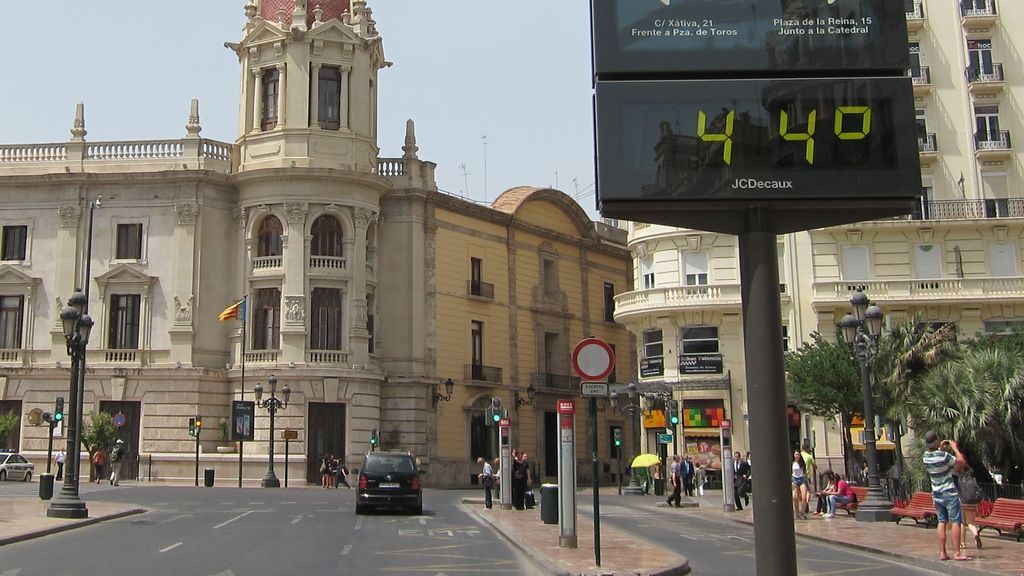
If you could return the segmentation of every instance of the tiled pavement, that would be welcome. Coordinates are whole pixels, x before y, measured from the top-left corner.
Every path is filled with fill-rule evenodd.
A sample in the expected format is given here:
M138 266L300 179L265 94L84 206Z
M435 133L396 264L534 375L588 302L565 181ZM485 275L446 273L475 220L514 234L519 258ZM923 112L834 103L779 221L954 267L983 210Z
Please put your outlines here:
M475 499L464 501L464 506L498 530L525 553L535 559L551 574L594 575L630 574L673 575L687 573L689 568L685 558L656 546L640 543L605 524L601 531L602 566L596 566L593 543L593 525L583 514L577 517L577 549L558 547L558 526L542 523L539 509L520 511L487 510ZM886 555L908 563L950 574L996 574L1006 576L1024 576L1024 543L987 531L983 533L984 549L970 548L968 552L975 560L968 562L938 561L935 530L903 522L898 525L894 523L864 524L844 515L828 520L816 517L794 522L797 535ZM89 500L89 518L82 520L49 519L45 513L47 502L31 498L0 498L0 545L36 537L142 512L138 506ZM662 499L651 496L643 497L643 505L666 515L700 514L750 524L753 518L749 508L741 512L725 513L721 508L720 493L715 492L697 500L701 504L698 508L671 509L659 505Z

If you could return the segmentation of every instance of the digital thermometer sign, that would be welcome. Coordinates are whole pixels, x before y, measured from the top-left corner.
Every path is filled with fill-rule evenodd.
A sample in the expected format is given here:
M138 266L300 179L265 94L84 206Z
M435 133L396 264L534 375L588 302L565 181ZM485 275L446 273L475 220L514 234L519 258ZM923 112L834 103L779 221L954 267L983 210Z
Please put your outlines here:
M838 72L893 71L904 74L909 65L906 37L905 5L901 0L601 0L592 2L596 75L641 75L645 73L708 73L715 74L755 72L763 76L807 76L823 69L833 74Z
M598 82L596 92L598 127L598 168L602 204L623 201L761 200L822 199L848 197L909 198L919 193L918 156L913 108L903 105L911 95L911 86L902 78L848 78L840 79L716 80L629 82Z

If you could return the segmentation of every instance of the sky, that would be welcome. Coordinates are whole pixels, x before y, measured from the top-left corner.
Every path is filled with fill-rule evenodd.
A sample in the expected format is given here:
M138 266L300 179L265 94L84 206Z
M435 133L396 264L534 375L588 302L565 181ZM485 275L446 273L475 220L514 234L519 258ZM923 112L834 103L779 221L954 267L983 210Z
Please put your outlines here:
M381 157L401 157L407 118L415 120L420 159L437 162L437 184L443 191L478 201L492 202L502 191L519 185L554 186L575 198L593 219L599 217L595 209L590 41L588 0L522 0L498 3L488 0L369 0L391 67L380 71L378 132ZM237 57L222 44L240 40L246 0L102 0L47 0L43 2L3 1L6 45L13 48L0 91L0 145L68 141L76 102L85 103L87 141L174 139L183 137L191 98L199 98L203 137L232 143L237 137L239 69Z

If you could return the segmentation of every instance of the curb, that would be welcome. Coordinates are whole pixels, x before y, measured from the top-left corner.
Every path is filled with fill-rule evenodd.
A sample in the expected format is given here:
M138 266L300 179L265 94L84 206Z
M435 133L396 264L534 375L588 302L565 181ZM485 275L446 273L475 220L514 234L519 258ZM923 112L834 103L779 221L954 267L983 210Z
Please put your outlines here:
M517 537L502 530L501 526L475 508L471 508L466 504L483 504L483 499L464 498L459 506L466 512L481 522L488 525L502 536L541 569L554 576L578 576L572 572L565 570L546 557L536 553L534 549L528 546ZM642 576L684 576L690 574L692 570L687 559L683 556L683 563L676 565L666 566L662 568L643 573ZM598 573L602 576L614 576L618 575L641 576L639 572L632 570L625 572L617 572L609 570L603 570Z
M820 542L893 558L920 567L948 574L962 574L970 576L991 576L991 572L975 569L968 566L963 562L931 560L907 554L894 550L881 549L865 545L845 541L841 542L822 536L812 535L796 532L795 536ZM753 526L754 522L743 519L728 519L734 522Z
M63 524L51 527L4 538L0 538L0 546L11 544L41 537L95 524L109 520L118 519L132 515L146 513L147 509L136 508L120 512L89 518Z

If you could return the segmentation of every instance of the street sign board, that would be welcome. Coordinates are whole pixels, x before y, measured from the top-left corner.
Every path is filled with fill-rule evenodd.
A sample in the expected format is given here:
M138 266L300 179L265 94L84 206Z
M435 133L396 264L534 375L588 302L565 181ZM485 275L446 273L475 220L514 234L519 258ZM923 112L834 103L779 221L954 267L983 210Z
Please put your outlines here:
M657 443L667 445L673 443L674 438L672 434L668 433L659 433L657 436Z
M114 426L119 428L124 426L126 423L126 417L123 412L119 412L113 416L113 422Z
M582 396L587 397L606 397L609 395L607 383L600 382L582 382Z
M283 430L281 434L281 439L286 440L298 440L298 430Z
M575 414L575 404L573 400L558 400L556 405L559 414Z
M586 338L578 343L572 352L572 360L573 366L582 379L592 381L602 381L614 370L614 353L609 344L597 338Z
M501 418L499 421L499 426L502 427L509 427L510 425L510 419L506 418Z

